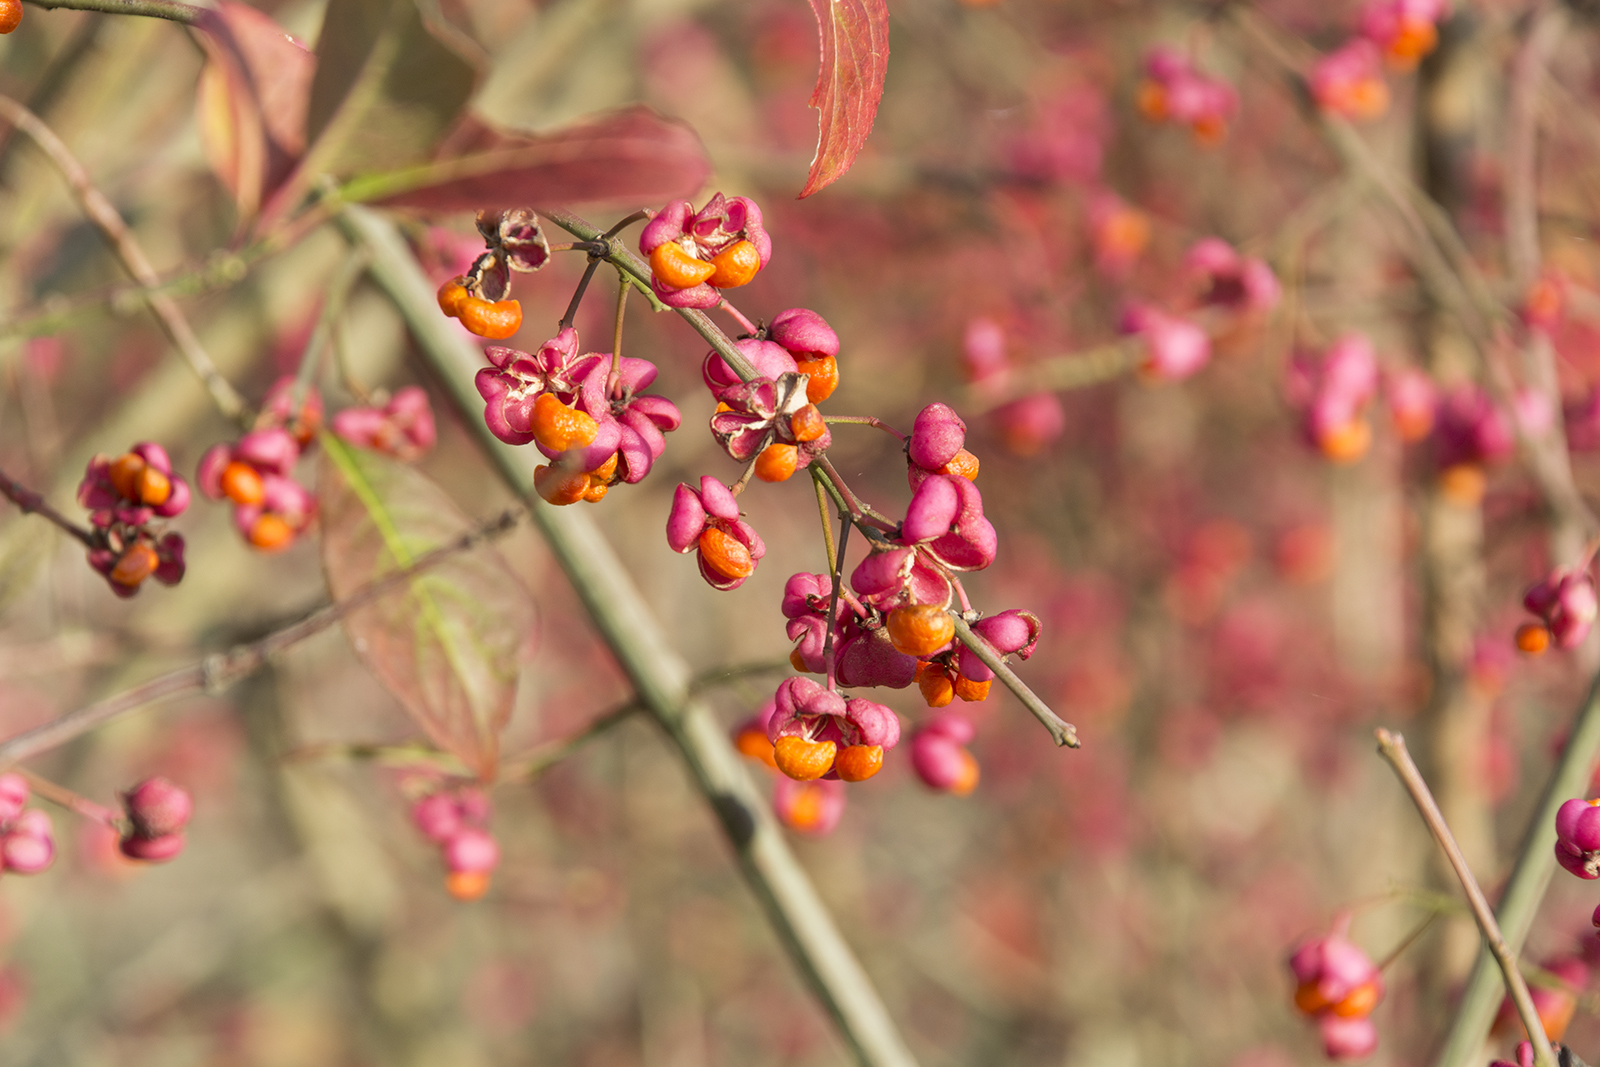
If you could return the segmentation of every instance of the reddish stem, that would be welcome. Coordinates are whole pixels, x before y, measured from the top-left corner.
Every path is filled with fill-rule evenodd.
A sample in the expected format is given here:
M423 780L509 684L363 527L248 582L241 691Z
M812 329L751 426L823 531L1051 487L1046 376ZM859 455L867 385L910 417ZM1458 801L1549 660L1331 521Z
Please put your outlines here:
M98 547L98 541L92 531L77 526L46 503L42 495L17 482L0 470L0 493L12 501L24 514L36 514L46 519L91 549Z

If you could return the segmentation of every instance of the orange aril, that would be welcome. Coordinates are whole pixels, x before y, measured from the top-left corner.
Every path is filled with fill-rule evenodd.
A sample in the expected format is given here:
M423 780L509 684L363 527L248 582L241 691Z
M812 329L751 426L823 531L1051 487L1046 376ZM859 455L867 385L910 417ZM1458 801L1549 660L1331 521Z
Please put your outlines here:
M1543 624L1531 622L1518 627L1514 638L1516 647L1527 656L1539 656L1548 649L1551 639L1550 631Z
M1323 436L1319 443L1320 449L1327 458L1337 463L1349 463L1360 459L1369 450L1372 440L1372 431L1369 423L1364 418L1356 418Z
M826 400L836 389L839 383L839 376L836 357L826 356L815 360L802 360L797 362L798 371L809 376L807 387L807 398L810 403L815 404Z
M854 745L846 747L838 753L834 763L834 768L840 779L847 782L860 782L872 777L883 767L883 750L881 746Z
M1322 995L1317 981L1308 981L1298 986L1294 998L1295 1007L1304 1013L1310 1015L1315 1015L1329 1007L1331 1003Z
M746 729L738 734L735 740L735 746L742 755L759 761L776 770L774 746L765 733L756 729Z
M20 0L0 0L0 35L8 34L14 31L22 20L23 10Z
M747 578L754 572L755 564L748 547L731 535L715 527L710 527L702 532L698 541L699 554L711 570L726 579L731 580Z
M1439 490L1450 502L1463 507L1475 507L1481 503L1487 489L1487 479L1483 469L1475 464L1464 463L1451 466L1439 473Z
M913 604L897 608L888 615L887 626L892 645L898 650L908 655L923 657L933 654L948 643L954 635L954 621L946 610L938 606Z
M798 465L797 446L780 443L773 443L763 450L756 460L754 471L756 477L767 482L784 482L795 473Z
M973 792L979 782L980 774L979 766L975 758L967 750L961 749L962 767L949 791L955 796L965 796Z
M979 682L959 675L954 679L954 694L967 702L980 702L986 700L992 683L988 680Z
M919 670L917 678L918 686L929 708L941 708L951 703L955 694L954 686L950 678L943 668L936 665L924 665L926 669Z
M437 298L441 311L449 317L459 317L466 301L473 297L465 285L466 280L465 276L457 276L443 284L438 291Z
M602 481L597 481L591 477L589 484L582 498L585 502L596 503L603 499L609 491L609 485Z
M286 548L294 541L295 529L281 516L271 513L264 513L257 518L251 528L248 539L250 544L260 550L267 552L277 552Z
M820 411L814 403L808 403L791 417L791 431L798 442L809 442L817 439L827 432L826 423Z
M108 477L116 492L125 499L135 501L139 500L139 480L147 465L144 459L132 452L121 455L109 465Z
M833 766L837 749L833 741L813 741L801 737L787 736L779 738L774 747L774 758L777 769L792 779L800 781L808 781L816 779L827 773Z
M1147 80L1139 85L1136 95L1136 107L1142 116L1152 122L1162 122L1167 117L1166 96L1165 88L1158 82Z
M697 258L677 242L668 242L656 247L650 254L649 259L654 276L665 285L677 289L690 288L711 278L718 268L713 264Z
M797 648L791 652L789 659L790 663L797 672L808 673L809 670L799 649Z
M535 490L540 497L552 505L561 506L573 504L584 498L590 487L590 479L586 473L567 471L553 465L544 465L534 471Z
M264 484L258 472L251 465L238 461L233 461L226 466L220 478L220 483L224 496L238 504L245 505L259 504L264 497Z
M171 497L171 481L164 473L147 464L136 481L138 500L147 505L157 507L163 504Z
M980 464L978 458L971 452L961 448L938 473L964 477L974 482L979 472Z
M715 288L726 288L742 286L752 280L761 268L760 254L753 243L747 240L740 240L713 257L711 261L714 271L707 280Z
M477 900L485 895L490 885L491 876L488 872L476 871L458 871L449 873L446 878L446 889L451 896L459 901L468 902Z
M470 296L461 304L459 319L470 332L487 339L498 340L510 338L520 329L522 321L520 303L516 300L504 300L493 303Z
M109 575L110 579L120 585L131 587L136 587L152 573L159 564L159 559L155 551L147 545L139 543L128 548L119 559Z
M564 452L571 448L587 446L594 441L599 431L599 424L588 414L562 403L553 393L543 393L536 399L530 425L538 443L554 452Z
M1341 1000L1331 1005L1332 1014L1347 1018L1363 1018L1370 1014L1380 999L1380 988L1378 980L1374 978L1355 988Z

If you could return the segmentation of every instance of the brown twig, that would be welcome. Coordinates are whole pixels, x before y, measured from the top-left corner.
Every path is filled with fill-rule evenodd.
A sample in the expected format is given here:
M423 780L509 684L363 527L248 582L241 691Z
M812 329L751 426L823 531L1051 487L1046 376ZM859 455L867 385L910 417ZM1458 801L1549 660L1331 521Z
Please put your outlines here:
M17 773L26 779L33 793L81 816L120 832L119 821L116 812L52 781L25 769L18 769Z
M957 635L963 644L990 668L1047 730L1058 746L1076 748L1081 746L1075 727L1058 716L1017 676L988 642L973 632L968 624L958 615L952 613Z
M1445 853L1463 888L1484 941L1498 963L1517 1012L1534 1047L1537 1067L1556 1067L1556 1058L1514 954L1506 944L1494 915L1420 772L1411 758L1401 735L1379 728L1375 732L1380 754L1390 763L1415 803L1426 825Z
M80 10L110 14L140 16L164 19L190 25L195 24L204 14L204 8L172 0L24 0L31 5L48 10L61 9Z
M12 98L0 94L0 115L32 139L62 174L90 221L99 229L128 273L144 288L143 297L167 335L209 391L218 409L228 418L244 425L247 406L241 396L218 370L174 300L160 289L161 279L115 207L93 184L86 170L54 132L30 110Z
M92 532L73 523L48 504L41 494L22 485L0 470L0 494L9 499L25 514L36 514L50 522L91 549L99 546Z
M218 691L260 668L274 655L340 622L345 616L401 587L417 574L479 544L509 531L526 511L519 506L418 557L414 564L366 585L346 599L318 610L304 619L258 639L209 656L197 663L168 673L123 692L65 714L42 725L0 741L0 768L7 767L56 747L131 712L163 699L190 693Z

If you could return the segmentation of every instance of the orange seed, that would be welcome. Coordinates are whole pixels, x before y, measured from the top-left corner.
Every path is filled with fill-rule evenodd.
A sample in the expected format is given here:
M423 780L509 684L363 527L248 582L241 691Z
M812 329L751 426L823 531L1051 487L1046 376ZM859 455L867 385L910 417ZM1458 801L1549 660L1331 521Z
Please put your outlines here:
M798 459L796 446L782 443L772 443L757 457L754 473L760 479L767 482L784 482L796 472Z
M735 580L749 577L756 567L748 547L731 535L715 527L708 527L699 537L698 550L701 557L712 571L728 580Z
M958 675L954 681L954 694L967 702L980 702L986 700L991 686L991 680L976 681Z
M136 587L152 573L159 564L159 559L155 551L146 544L136 543L125 551L112 570L109 576L112 581L125 587Z
M595 440L600 425L588 414L562 403L553 393L543 393L536 400L532 417L530 421L532 430L539 444L555 452L564 452L571 448L587 446Z
M584 498L590 487L590 479L586 473L566 471L554 465L543 465L534 471L535 490L541 498L552 505L561 506L573 504Z
M111 463L108 472L109 480L119 495L128 500L139 500L139 480L147 465L142 457L130 452L119 457Z
M459 318L463 325L471 332L486 339L499 340L510 338L521 328L522 312L518 300L504 300L493 303L469 296L462 302Z
M446 890L454 898L463 902L471 902L479 899L485 895L490 885L491 876L488 872L474 871L458 871L449 873L446 878Z
M819 359L797 361L797 370L809 376L807 387L807 398L810 403L815 404L826 400L836 389L839 383L839 375L836 357L826 356Z
M711 278L717 269L714 264L697 258L680 244L670 241L655 248L650 254L649 259L654 276L667 286L677 289L690 288Z
M248 539L250 544L260 550L267 552L276 552L287 548L293 541L295 534L294 530L284 518L272 513L262 513L252 525Z
M920 657L931 655L950 642L955 633L954 621L945 609L936 605L910 604L895 609L888 615L887 626L892 645L905 654Z
M444 283L438 291L437 298L440 309L449 317L459 317L466 301L472 296L465 286L466 277L458 276Z
M761 268L759 252L751 241L741 240L714 256L711 262L715 270L707 279L714 288L726 288L742 286L752 280Z
M812 741L801 737L788 736L779 738L774 748L774 759L778 770L794 780L807 781L818 779L833 767L837 747L833 741Z
M238 460L228 463L221 476L220 482L223 493L227 498L240 505L252 505L260 503L264 497L264 485L259 473L251 466Z
M836 757L834 768L841 780L848 782L860 782L872 777L883 767L883 751L881 746L854 745L844 748Z
M814 441L823 436L827 429L823 416L814 403L809 403L796 412L791 421L791 429L797 441L804 442Z
M961 448L938 473L964 477L974 482L979 472L980 464L978 458L971 452Z
M1531 657L1542 655L1548 648L1551 641L1550 631L1542 623L1530 622L1517 627L1514 640L1519 651Z

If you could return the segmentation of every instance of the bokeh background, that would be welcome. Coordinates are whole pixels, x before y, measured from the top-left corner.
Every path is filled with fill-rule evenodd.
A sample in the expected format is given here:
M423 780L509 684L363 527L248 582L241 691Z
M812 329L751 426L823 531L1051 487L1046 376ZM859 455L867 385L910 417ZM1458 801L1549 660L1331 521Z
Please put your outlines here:
M443 14L492 59L479 106L504 124L539 129L638 100L694 125L716 163L714 188L759 199L777 255L736 301L752 317L807 305L844 338L832 413L875 414L904 429L935 398L967 415L986 509L1002 536L999 561L967 584L980 607L1036 611L1045 635L1022 676L1080 730L1082 751L1061 751L1007 693L970 706L983 782L967 799L930 793L900 758L850 795L839 829L795 845L923 1064L1279 1067L1322 1060L1316 1031L1292 1010L1287 952L1352 907L1352 938L1381 960L1434 911L1445 916L1390 966L1375 1064L1422 1063L1436 1045L1464 967L1461 912L1409 803L1372 748L1373 725L1402 728L1454 791L1482 881L1502 879L1586 681L1572 654L1519 661L1510 644L1522 588L1549 567L1540 499L1515 461L1493 470L1482 506L1465 508L1468 654L1442 666L1432 655L1427 519L1436 489L1427 445L1404 447L1380 416L1366 457L1336 466L1308 446L1283 384L1291 358L1355 328L1373 337L1385 368L1429 364L1428 305L1372 184L1344 167L1303 112L1276 59L1217 7L1125 2L894 2L888 87L869 146L839 184L797 203L815 140L816 23L800 0L446 0ZM46 875L0 879L0 1058L17 1065L568 1064L595 1067L841 1063L845 1054L756 910L709 812L650 723L627 721L539 778L497 787L493 827L506 856L488 898L466 906L447 897L437 857L406 817L418 772L305 750L323 743L407 741L416 731L332 630L229 690L144 711L34 762L32 769L99 801L154 772L194 791L198 815L181 860L142 870L118 860L110 834L56 810L60 858ZM251 399L293 369L346 247L331 226L258 263L232 261L233 202L208 168L194 117L201 51L172 23L29 8L23 28L0 42L0 90L31 103L81 157L168 278L212 267L211 285L182 301L223 370ZM159 334L43 157L11 136L0 164L0 466L67 506L88 455L158 439L184 472L230 430ZM179 526L191 545L187 580L119 602L55 531L8 508L0 516L0 728L6 735L292 620L326 595L314 538L277 557L244 548L223 509L197 500ZM710 696L731 727L770 695L788 651L777 601L789 573L825 568L810 485L757 486L743 500L770 549L757 575L735 593L713 593L661 534L675 483L738 473L704 431L703 346L678 319L634 306L626 351L653 359L686 419L652 478L591 508L697 671L770 661L780 670L720 684ZM1133 374L1002 408L968 381L962 346L974 319L1000 325L1013 364L1044 363L1111 343L1125 302L1196 303L1183 252L1213 234L1271 262L1286 290L1276 313L1218 327L1212 365L1185 383L1146 384ZM1569 312L1556 334L1564 392L1576 404L1597 374L1592 32L1578 21L1552 62L1540 198L1547 260L1567 279ZM525 528L498 545L540 604L541 646L523 674L508 753L569 735L628 698L625 684L548 554ZM418 382L434 396L441 441L421 465L472 516L489 517L510 502L381 292L363 282L340 318L329 409ZM1488 1L1458 10L1463 196L1452 208L1470 246L1499 285L1503 91L1519 10ZM1142 119L1135 104L1145 53L1174 44L1239 92L1240 108L1218 144ZM867 498L894 514L908 499L899 454L886 434L839 428L835 462ZM1552 960L1592 952L1592 891L1561 875L1535 929L1532 956ZM1390 167L1415 167L1419 75L1390 75L1393 106L1360 133ZM1280 0L1258 10L1295 47L1328 50L1349 34L1356 7ZM518 286L527 350L552 334L582 263L564 257ZM443 271L471 219L409 216L408 233ZM612 293L599 282L577 321L589 349L609 347ZM294 0L260 7L314 44L322 5ZM1443 669L1464 695L1448 724L1431 698ZM927 715L914 687L884 696L909 725ZM1592 1050L1600 1027L1582 1010L1568 1040ZM1579 488L1594 491L1600 466L1576 453ZM1462 738L1445 767L1430 736Z

